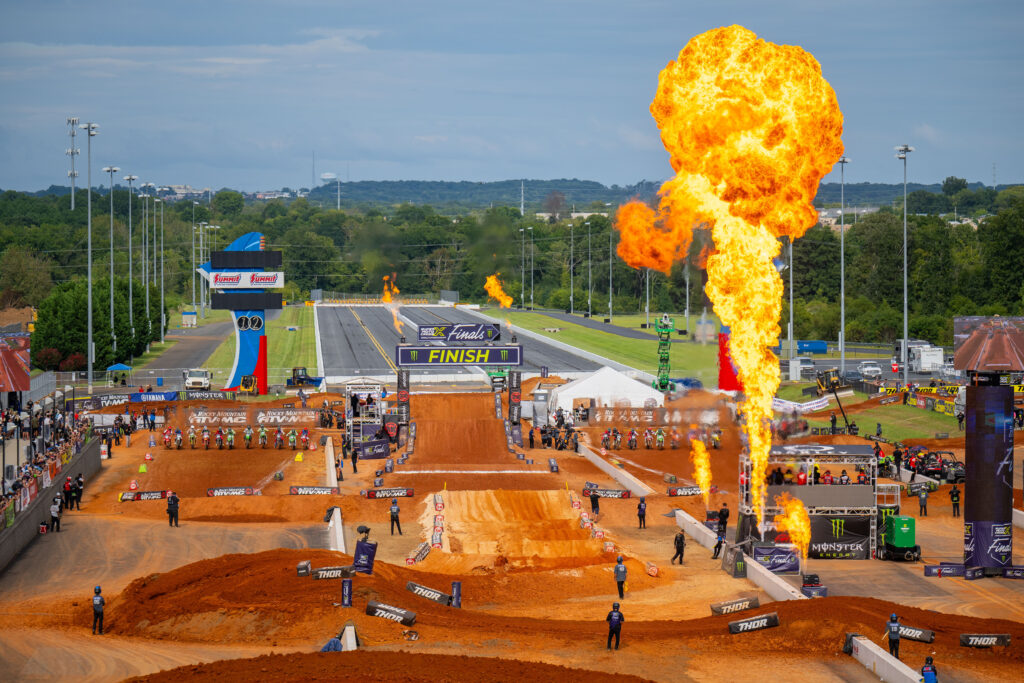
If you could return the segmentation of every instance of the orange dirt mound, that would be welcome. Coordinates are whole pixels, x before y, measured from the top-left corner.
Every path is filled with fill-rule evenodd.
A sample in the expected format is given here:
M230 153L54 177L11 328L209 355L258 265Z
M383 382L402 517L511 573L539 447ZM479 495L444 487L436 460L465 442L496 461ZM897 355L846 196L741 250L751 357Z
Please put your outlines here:
M270 655L249 659L226 660L207 664L186 666L131 680L136 681L177 683L184 677L194 680L299 681L337 681L342 670L346 681L401 681L411 683L431 683L456 680L489 681L531 680L536 681L560 681L568 683L640 682L646 680L635 676L569 668L547 664L495 658L413 653L405 651L379 652L356 651L347 653L322 653Z

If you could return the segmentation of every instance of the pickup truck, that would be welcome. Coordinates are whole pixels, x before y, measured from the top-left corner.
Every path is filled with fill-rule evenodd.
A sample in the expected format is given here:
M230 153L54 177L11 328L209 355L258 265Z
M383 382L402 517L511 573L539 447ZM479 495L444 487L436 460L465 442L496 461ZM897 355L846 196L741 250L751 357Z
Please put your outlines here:
M186 390L200 390L209 391L211 386L211 374L208 370L202 369L192 369L184 373L184 386Z

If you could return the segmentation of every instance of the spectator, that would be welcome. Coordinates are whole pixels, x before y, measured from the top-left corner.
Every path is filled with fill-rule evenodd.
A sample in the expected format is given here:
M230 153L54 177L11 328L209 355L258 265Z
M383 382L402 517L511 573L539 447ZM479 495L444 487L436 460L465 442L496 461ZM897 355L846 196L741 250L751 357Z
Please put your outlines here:
M927 515L927 508L928 494L927 487L923 486L918 494L919 504L919 516L923 517Z
M60 517L62 513L61 497L55 497L50 507L50 514L51 518L50 525L50 529L55 532L60 532Z

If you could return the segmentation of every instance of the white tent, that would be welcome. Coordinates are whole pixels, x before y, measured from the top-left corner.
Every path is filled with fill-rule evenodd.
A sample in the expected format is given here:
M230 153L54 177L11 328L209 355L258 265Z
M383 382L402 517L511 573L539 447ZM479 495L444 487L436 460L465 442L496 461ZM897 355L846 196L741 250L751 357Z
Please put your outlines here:
M606 366L584 377L552 389L549 401L549 410L561 409L572 410L574 399L593 399L598 407L615 405L619 402L628 401L630 407L642 407L649 398L659 407L663 406L664 395L649 385L633 379L622 373Z

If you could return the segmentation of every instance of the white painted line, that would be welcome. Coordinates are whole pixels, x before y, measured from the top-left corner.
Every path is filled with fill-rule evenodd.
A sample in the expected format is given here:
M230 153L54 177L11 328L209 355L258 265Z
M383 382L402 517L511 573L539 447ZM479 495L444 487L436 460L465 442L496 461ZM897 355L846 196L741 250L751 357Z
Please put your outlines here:
M396 469L394 473L396 474L549 474L549 470L407 470L402 470Z

